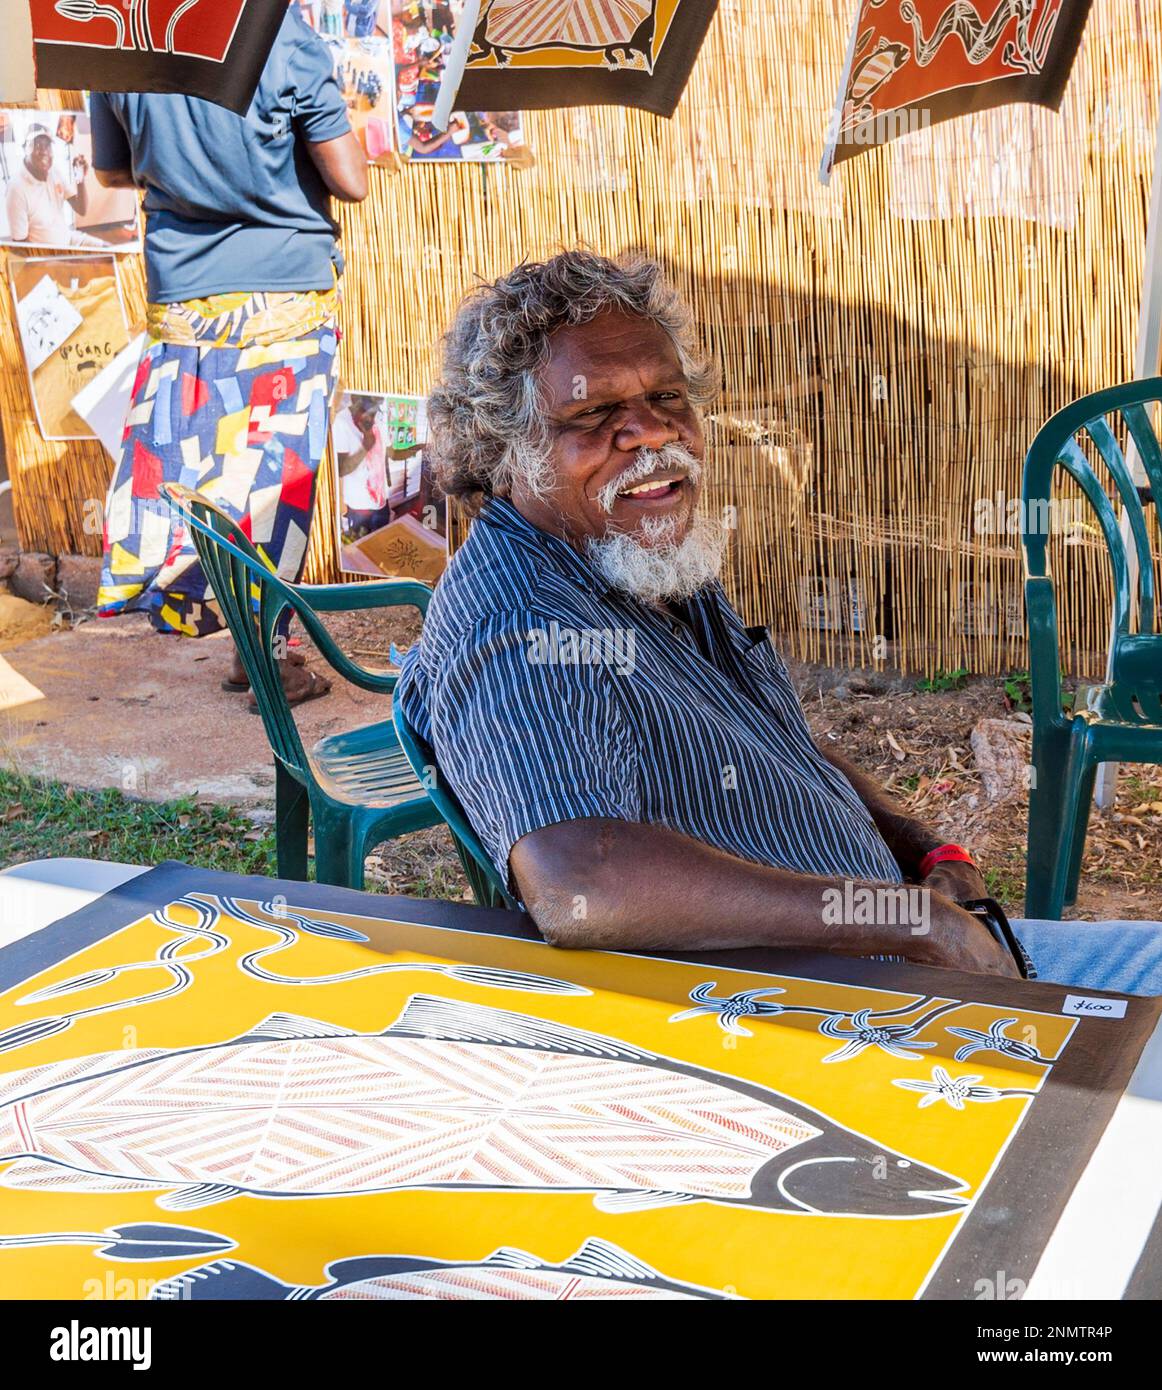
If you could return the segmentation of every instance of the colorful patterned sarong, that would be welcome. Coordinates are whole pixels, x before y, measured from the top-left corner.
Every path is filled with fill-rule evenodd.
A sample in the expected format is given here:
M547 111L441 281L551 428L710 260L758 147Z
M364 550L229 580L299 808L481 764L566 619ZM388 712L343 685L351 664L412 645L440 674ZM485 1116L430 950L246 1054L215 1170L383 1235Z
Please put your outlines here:
M105 519L105 557L98 603L101 616L144 610L157 630L201 637L224 626L185 528L157 490L164 480L194 487L229 513L280 577L297 581L305 558L318 470L327 439L329 409L335 385L337 337L334 325L337 291L323 292L225 294L179 304L149 306L149 340L138 369L123 438L123 455L108 492Z

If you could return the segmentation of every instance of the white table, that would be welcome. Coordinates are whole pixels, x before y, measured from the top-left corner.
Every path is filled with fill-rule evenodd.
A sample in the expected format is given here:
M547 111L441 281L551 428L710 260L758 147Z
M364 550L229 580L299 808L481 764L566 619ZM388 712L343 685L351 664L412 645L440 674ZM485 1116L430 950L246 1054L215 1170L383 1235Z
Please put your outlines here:
M147 868L115 862L93 861L75 858L58 858L30 862L0 871L0 948L33 933L88 905L121 884L148 872Z

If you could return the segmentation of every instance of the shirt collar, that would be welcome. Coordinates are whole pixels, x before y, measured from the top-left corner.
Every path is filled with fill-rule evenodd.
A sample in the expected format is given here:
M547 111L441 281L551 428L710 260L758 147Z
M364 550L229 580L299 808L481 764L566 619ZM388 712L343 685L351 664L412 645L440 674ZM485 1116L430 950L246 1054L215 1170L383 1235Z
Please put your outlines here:
M521 514L506 497L491 496L486 499L477 517L477 522L484 522L489 528L512 537L531 541L556 560L562 568L580 584L603 598L612 597L622 602L636 605L658 621L665 621L663 617L638 600L609 584L597 570L576 550L562 539L537 527ZM724 597L719 580L713 580L689 600L689 610L693 616L698 605L712 603L719 607L725 606L720 596Z
M601 596L617 593L581 554L561 538L539 528L522 515L506 497L490 496L483 505L477 518L492 529L507 535L533 542L552 557L578 582Z

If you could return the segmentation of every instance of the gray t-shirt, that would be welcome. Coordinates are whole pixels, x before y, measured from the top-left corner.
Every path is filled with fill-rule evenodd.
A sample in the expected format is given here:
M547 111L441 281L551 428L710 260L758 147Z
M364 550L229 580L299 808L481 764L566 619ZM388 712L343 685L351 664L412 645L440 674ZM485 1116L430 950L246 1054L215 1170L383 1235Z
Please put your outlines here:
M145 189L146 231L145 253L149 299L162 304L231 291L327 289L342 266L326 188L304 145L338 138L351 129L345 102L337 82L330 50L302 19L296 6L288 10L246 116L197 98L170 94L91 94L94 164L97 169L130 169Z

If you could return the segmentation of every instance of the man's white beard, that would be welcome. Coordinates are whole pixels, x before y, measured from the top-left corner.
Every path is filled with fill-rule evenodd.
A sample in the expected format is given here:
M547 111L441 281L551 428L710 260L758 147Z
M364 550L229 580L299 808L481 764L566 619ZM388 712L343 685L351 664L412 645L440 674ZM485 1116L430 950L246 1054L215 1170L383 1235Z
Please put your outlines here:
M601 576L614 588L646 603L687 599L719 574L728 537L726 528L701 515L695 515L683 540L675 541L680 522L674 517L645 517L638 533L612 533L600 538L589 538L585 544L587 557Z

